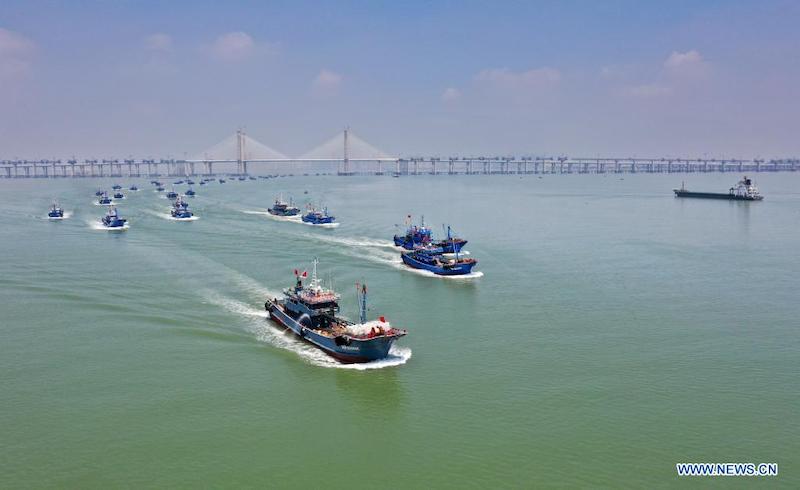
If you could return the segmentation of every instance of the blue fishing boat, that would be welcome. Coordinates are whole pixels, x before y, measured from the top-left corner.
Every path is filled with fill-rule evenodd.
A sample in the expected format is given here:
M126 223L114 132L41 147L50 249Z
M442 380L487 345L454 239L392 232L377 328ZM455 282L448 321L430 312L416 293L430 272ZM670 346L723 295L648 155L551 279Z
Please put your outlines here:
M407 265L413 268L418 269L427 270L437 275L448 276L455 276L469 274L477 263L476 259L459 257L451 258L445 257L442 252L422 248L411 251L401 253L402 261Z
M218 180L220 184L223 184L227 181L225 179L221 178L218 179Z
M172 190L168 192L167 191L166 198L170 199L174 199L178 197L178 194L173 190Z
M208 181L204 180L201 180L199 184L200 185L202 186L207 184Z
M156 191L161 192L162 192L166 189L163 186L159 185L156 189Z
M122 186L118 184L114 184L112 187L113 190L119 190L123 187Z
M140 189L135 185L131 185L129 188L130 191L137 191Z
M446 229L446 238L442 240L433 240L431 229L425 226L423 215L420 226L411 225L411 215L407 215L406 222L407 229L405 235L394 235L393 239L396 246L400 246L408 250L413 250L418 247L437 249L445 253L455 253L460 252L468 240L453 236L450 225Z
M64 212L62 208L56 203L54 202L51 207L48 213L48 217L51 219L63 219L64 217Z
M246 179L246 177L242 176L243 177L239 177L238 180L241 181L245 181Z
M123 199L126 197L122 193L118 191L119 192L115 192L113 196L114 198L115 199Z
M189 185L193 185L196 183L192 180L188 180L185 182Z
M249 180L253 181L257 180L255 177L251 176L250 175Z
M285 217L288 216L295 216L300 213L300 209L294 206L290 197L289 203L284 202L282 198L276 199L272 207L267 210L272 215Z
M103 226L108 229L124 229L127 224L127 219L120 218L115 207L110 207L106 215L100 220Z
M197 194L196 193L192 188L189 188L185 193L186 196L190 196L193 197Z
M327 207L324 207L322 211L317 210L317 209L310 205L309 206L306 213L301 218L303 222L314 225L329 225L334 223L335 217L328 214Z
M185 219L192 218L193 214L188 208L188 204L179 197L178 197L174 203L171 212L171 216L176 219Z
M103 192L98 201L98 204L103 205L111 205L113 204L112 199L108 196L106 192Z
M183 180L179 180L172 183L175 185L179 185L184 183L184 181Z
M104 190L98 190L95 192L95 196L98 197L102 196L105 192Z
M316 274L317 262L315 258L310 285L304 286L303 281L307 276L306 272L300 273L295 269L296 283L294 287L284 290L284 297L270 299L265 302L265 308L272 320L333 357L345 363L360 363L386 358L394 341L408 334L406 330L393 328L382 316L376 321L366 322L366 303L367 291L366 286L357 286L360 311L360 324L355 324L337 316L340 296L332 290L323 288Z
M151 180L150 183L153 185L157 185L155 186L161 185L159 181L155 180Z

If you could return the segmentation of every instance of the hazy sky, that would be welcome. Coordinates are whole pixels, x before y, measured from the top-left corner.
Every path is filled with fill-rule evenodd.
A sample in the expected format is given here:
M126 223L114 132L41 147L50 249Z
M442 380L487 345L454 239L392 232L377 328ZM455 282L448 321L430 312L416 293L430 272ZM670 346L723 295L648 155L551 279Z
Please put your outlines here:
M414 2L247 2L159 1L57 2L1 0L0 5L0 158L30 157L193 156L243 127L256 139L288 155L300 155L333 136L347 124L365 140L391 154L565 154L571 156L679 156L768 157L800 156L800 1L695 1Z

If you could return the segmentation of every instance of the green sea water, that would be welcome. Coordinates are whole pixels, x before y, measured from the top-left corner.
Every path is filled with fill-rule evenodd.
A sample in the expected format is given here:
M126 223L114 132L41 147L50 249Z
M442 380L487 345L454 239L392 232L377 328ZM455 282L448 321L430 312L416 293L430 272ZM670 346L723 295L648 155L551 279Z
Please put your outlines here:
M675 175L556 175L537 176L301 177L195 186L198 196L189 202L199 220L180 223L167 219L169 204L144 178L118 209L132 224L127 232L111 233L95 228L105 208L94 205L93 191L112 180L0 181L0 488L192 488L196 487L399 488L777 486L800 487L800 174L757 174L765 200L757 203L676 199L670 190L685 180L689 189L723 191L741 177L733 174ZM344 367L271 325L262 309L265 299L293 283L293 269L309 269L314 256L320 259L320 274L342 293L343 314L356 318L355 282L369 284L371 317L384 316L395 326L409 329L390 360L368 366ZM406 215L422 216L437 233L446 222L465 238L482 277L460 280L433 278L404 269L389 240ZM280 193L303 204L307 198L325 204L342 224L336 229L322 229L268 218L263 212ZM678 462L777 462L781 474L767 478L682 478L675 475ZM57 223L42 218L55 197L71 216Z

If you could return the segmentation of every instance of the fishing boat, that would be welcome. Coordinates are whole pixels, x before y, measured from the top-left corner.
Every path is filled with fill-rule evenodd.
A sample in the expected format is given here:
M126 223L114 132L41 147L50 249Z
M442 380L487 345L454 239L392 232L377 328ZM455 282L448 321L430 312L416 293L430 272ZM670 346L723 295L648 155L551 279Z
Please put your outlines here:
M207 184L207 181L205 180L201 180L199 184L200 185L202 186Z
M157 185L156 191L158 192L162 192L166 189L163 186L159 185L158 187Z
M189 185L193 185L196 183L192 180L188 180L185 182Z
M125 198L124 194L118 191L114 193L113 198L116 199L123 199Z
M310 205L309 205L306 213L301 217L302 221L308 224L315 225L329 225L334 223L335 217L328 214L327 207L324 207L321 211Z
M683 182L680 189L673 189L676 197L700 198L713 199L753 201L759 201L764 199L757 187L750 178L744 176L742 180L738 182L736 186L730 188L727 193L721 193L699 192L690 191L685 188L685 182Z
M190 187L185 193L186 196L189 196L194 197L196 194L196 192Z
M112 205L113 203L112 199L110 198L106 192L103 192L98 201L98 204L103 205Z
M288 203L284 202L281 195L280 199L276 199L272 207L267 210L270 214L277 216L295 216L300 213L300 209L294 206L292 202L291 197Z
M188 209L188 204L179 197L178 197L174 203L171 212L171 217L180 220L188 219L193 217L193 213Z
M220 184L224 184L226 181L226 179L220 178L219 177L218 181Z
M467 242L465 239L453 236L451 228L448 224L446 231L446 238L438 241L433 241L431 229L424 225L424 215L421 219L421 226L411 225L411 215L406 216L406 225L407 227L405 235L394 235L393 239L396 246L399 246L407 250L413 250L420 247L425 248L439 249L442 253L455 253L460 252L463 247Z
M112 190L119 190L123 187L122 186L118 184L114 184L112 187Z
M335 358L346 363L360 363L386 358L394 341L408 334L406 330L394 328L382 317L375 321L366 322L367 285L357 286L360 314L360 324L355 324L338 316L340 295L330 289L324 288L317 277L317 262L315 258L310 284L306 287L302 281L307 278L307 273L295 270L296 285L283 291L284 297L270 299L265 302L265 308L273 321Z
M95 192L95 196L98 197L102 196L105 192L104 190L100 189Z
M151 180L150 183L153 185L157 185L155 186L161 185L159 181L155 180Z
M175 185L180 185L184 183L184 181L182 180L178 180L172 183Z
M246 177L242 176L237 179L240 181L245 181L246 179Z
M253 181L257 180L256 177L251 176L250 175L249 180Z
M51 206L51 207L48 213L48 218L53 219L64 219L64 211L55 201Z
M129 188L130 191L134 191L134 192L139 190L139 188L135 185L131 185Z
M178 195L173 189L168 192L167 191L166 198L170 199L174 199L178 197Z
M469 274L477 263L476 259L458 257L458 255L454 258L446 257L443 253L438 251L421 248L415 250L401 253L402 261L407 265L416 269L427 270L437 275L448 276L455 276Z
M118 230L125 229L127 225L127 219L120 218L117 211L115 207L111 207L106 214L101 220L101 224L102 224L104 228L112 230Z

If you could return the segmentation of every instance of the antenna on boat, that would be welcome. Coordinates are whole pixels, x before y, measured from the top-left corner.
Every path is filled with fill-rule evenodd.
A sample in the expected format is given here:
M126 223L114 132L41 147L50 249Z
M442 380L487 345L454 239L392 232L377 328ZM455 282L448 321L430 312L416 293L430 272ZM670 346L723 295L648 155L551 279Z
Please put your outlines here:
M367 305L366 307L367 295L367 291L366 284L362 284L356 283L357 294L359 301L359 305L360 323L362 324L366 323L366 313Z
M318 259L315 257L313 261L312 278L311 282L311 286L312 290L317 291L319 291L320 287L319 286L319 281L317 275L317 269Z

